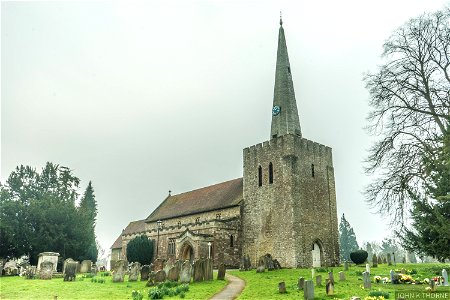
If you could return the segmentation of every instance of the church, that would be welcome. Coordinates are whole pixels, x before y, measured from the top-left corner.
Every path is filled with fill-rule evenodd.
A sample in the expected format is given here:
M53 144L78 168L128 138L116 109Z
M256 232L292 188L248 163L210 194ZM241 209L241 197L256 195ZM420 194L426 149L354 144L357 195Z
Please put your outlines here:
M129 223L111 247L111 263L119 259L126 259L126 245L132 239L145 233L154 243L153 258L191 260L199 258L212 258L215 266L221 261L228 267L238 267L242 256L249 256L252 266L256 266L260 256L270 254L279 261L283 268L331 266L339 264L338 228L334 172L331 148L302 137L282 19L280 19L270 138L269 140L243 149L243 177L175 195L169 195L147 218Z

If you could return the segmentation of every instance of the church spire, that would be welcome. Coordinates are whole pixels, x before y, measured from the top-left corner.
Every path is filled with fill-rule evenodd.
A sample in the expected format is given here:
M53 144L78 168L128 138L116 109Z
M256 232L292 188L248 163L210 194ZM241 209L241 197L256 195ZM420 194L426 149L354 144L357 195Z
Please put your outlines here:
M278 43L277 58L275 80L272 114L271 134L271 138L288 134L293 134L301 136L301 131L292 78L290 66L282 20L280 12L280 23Z

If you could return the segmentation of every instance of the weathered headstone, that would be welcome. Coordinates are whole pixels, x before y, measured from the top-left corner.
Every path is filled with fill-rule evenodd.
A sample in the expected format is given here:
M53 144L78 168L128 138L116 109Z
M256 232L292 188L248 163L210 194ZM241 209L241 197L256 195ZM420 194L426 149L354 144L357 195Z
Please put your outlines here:
M155 273L160 270L163 269L165 261L165 260L161 258L156 258L158 259L155 259L152 265L153 266L152 271L156 272Z
M115 264L112 271L112 281L115 282L123 282L126 270L126 262L123 260L117 260L115 263Z
M141 268L140 272L141 280L142 281L147 281L149 277L150 269L150 265L143 265Z
M203 281L205 277L204 270L204 261L203 259L199 259L195 261L193 267L193 277L194 282L198 282Z
M166 279L166 274L164 270L160 270L156 272L154 280L156 284L157 283L164 282Z
M217 280L225 280L225 278L226 268L224 263L220 263L218 269Z
M334 285L333 283L329 278L326 283L326 294L329 295L334 295Z
M41 262L39 274L40 279L49 280L47 279L52 279L53 271L54 265L53 267L53 262L47 261Z
M373 268L378 267L378 259L376 254L374 252L372 259L372 266L375 267Z
M447 270L445 269L442 270L443 286L449 286L448 275Z
M25 278L28 279L35 279L36 277L36 273L37 267L35 266L28 266L25 272Z
M361 273L363 274L363 285L364 289L371 289L371 282L370 273L366 271L366 272Z
M331 282L334 286L335 281L334 280L334 276L332 271L330 272L328 272L328 278Z
M277 269L282 269L281 265L277 259L274 259L273 262L274 268Z
M307 280L305 281L304 292L304 299L307 300L314 300L314 285L312 280Z
M90 260L83 260L81 264L80 274L81 273L86 273L91 272L92 265L92 261Z
M341 281L345 281L346 280L345 273L341 271L337 274L339 274L339 280Z
M242 256L240 262L240 271L248 271L251 267L251 265L249 255L244 255L246 256Z
M263 266L258 266L257 270L256 268L256 273L264 273L265 271L265 267Z
M76 272L78 264L76 261L69 261L65 263L64 276L64 281L75 281L76 277Z
M394 277L395 273L394 270L390 270L390 280L393 285L394 283Z
M53 263L53 272L56 272L57 270L57 265L58 261L59 253L55 252L43 252L38 254L38 258L37 271L40 271L41 267L41 264L46 261L49 261Z
M213 266L212 259L210 258L206 259L204 261L203 267L204 265L204 280L208 281L213 280Z
M1 257L0 259L0 276L1 278L3 271L4 261Z
M169 271L168 273L167 280L174 281L178 281L179 277L179 271L177 267L178 266L173 266Z
M344 263L344 271L348 271L349 267L349 264L346 260Z
M148 276L148 280L146 284L147 287L150 287L155 285L155 281L156 273L152 271L151 271Z
M97 266L94 262L94 264L92 264L90 273L94 276L98 275L97 274Z
M432 292L436 291L436 288L435 281L431 278L429 282L429 285L431 289L431 293Z
M370 270L370 264L367 263L366 266L366 271L367 273L371 273Z
M169 261L165 262L163 269L166 273L166 278L168 275L169 271L174 265L173 261L171 260L167 260Z
M316 286L321 286L322 284L322 277L321 275L317 275L316 278Z
M183 283L190 283L191 279L192 266L190 262L191 261L186 261L182 264L180 274L180 282Z
M129 281L134 282L132 281L137 281L138 279L141 267L141 264L138 262L132 262L130 270L128 280Z
M280 282L278 285L279 293L286 293L286 289L285 282Z
M304 277L300 277L298 280L297 286L299 290L303 290L305 283L305 279Z
M387 263L388 265L392 265L391 259L391 255L392 254L388 253L386 259L387 257Z

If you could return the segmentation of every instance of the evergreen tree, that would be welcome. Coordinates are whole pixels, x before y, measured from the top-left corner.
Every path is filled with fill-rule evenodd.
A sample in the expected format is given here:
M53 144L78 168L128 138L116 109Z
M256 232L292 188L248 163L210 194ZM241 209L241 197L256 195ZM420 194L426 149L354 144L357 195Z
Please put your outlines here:
M142 265L146 264L150 264L153 258L153 241L148 239L147 235L141 235L131 240L127 245L127 258L128 262L138 262L142 264Z
M340 239L339 237L340 252L340 256L342 261L350 261L350 253L357 250L359 248L353 228L351 227L349 223L345 218L344 214L343 214L339 225Z
M86 238L84 246L85 250L83 254L81 254L79 258L80 260L87 259L94 261L97 261L98 251L96 242L95 229L97 213L97 204L95 199L94 190L92 186L92 182L90 181L84 193L79 205L78 210L81 222L81 226Z

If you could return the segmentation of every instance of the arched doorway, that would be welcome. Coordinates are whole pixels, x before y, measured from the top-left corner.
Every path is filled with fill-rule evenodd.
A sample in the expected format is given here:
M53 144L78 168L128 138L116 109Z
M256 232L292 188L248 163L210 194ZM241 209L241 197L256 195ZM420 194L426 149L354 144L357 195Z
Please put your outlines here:
M181 251L181 258L184 262L186 260L193 261L194 259L194 252L192 247L189 243L185 243L182 248Z
M321 267L321 250L319 245L316 241L313 245L313 248L311 252L312 254L313 267L315 268L317 267Z

